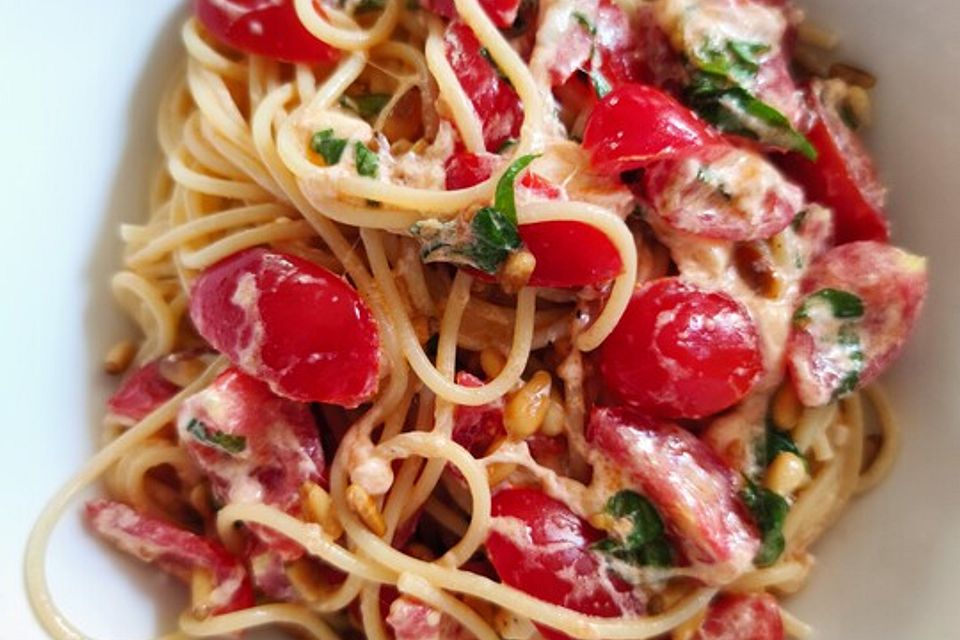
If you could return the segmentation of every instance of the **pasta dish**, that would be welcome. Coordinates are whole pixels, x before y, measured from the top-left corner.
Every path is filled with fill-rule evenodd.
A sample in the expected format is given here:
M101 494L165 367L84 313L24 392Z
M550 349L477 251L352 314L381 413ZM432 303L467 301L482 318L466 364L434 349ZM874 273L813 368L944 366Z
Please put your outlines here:
M149 214L121 226L124 268L110 282L117 301L139 330L110 349L105 367L119 382L106 408L101 449L45 509L28 544L25 569L30 603L52 638L88 638L59 612L46 586L45 553L55 523L85 488L100 480L104 494L82 506L91 533L188 585L191 602L163 639L229 637L259 626L318 640L602 639L765 640L809 637L811 629L782 606L812 575L812 546L854 497L880 482L896 456L898 428L876 379L898 355L921 311L928 286L925 260L890 244L884 189L858 135L870 120L870 73L829 58L834 35L805 21L802 10L786 0L197 0L181 32L186 58L160 105L157 129L164 160L149 197Z

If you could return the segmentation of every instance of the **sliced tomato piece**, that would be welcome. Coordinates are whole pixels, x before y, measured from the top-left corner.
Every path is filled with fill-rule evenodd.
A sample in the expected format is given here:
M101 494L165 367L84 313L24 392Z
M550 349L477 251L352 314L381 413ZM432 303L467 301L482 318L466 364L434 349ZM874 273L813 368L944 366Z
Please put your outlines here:
M264 503L292 513L299 509L299 489L304 482L324 483L325 462L316 424L308 406L275 395L266 384L235 369L227 369L208 388L185 401L179 412L177 423L180 440L198 467L208 475L215 498L222 503ZM259 538L290 560L302 554L298 546L265 528L251 526Z
M288 62L325 65L335 62L339 57L339 51L311 34L300 21L294 8L293 0L196 0L194 7L195 15L205 29L224 44L244 52Z
M480 5L496 26L502 29L512 26L517 18L522 0L480 0ZM422 7L450 20L458 19L459 14L455 6L454 0L421 0Z
M296 400L328 403L354 407L368 400L377 389L379 368L379 334L372 314L355 290L345 281L325 268L298 257L255 247L233 255L208 268L196 281L190 294L190 315L199 333L243 371L267 383L277 394Z
M768 594L746 594L742 595L724 594L713 601L708 608L707 614L699 629L691 640L783 640L785 636L779 606L775 598Z
M786 180L776 167L758 153L735 147L717 145L649 166L645 174L645 190L656 214L670 226L699 236L738 241L766 239L786 228L804 206L803 190Z
M452 439L469 451L475 457L482 457L486 455L489 449L498 438L505 434L503 423L503 412L504 402L501 397L493 402L476 407L457 405L454 410L454 424ZM483 385L482 381L477 377L465 372L458 372L456 376L457 384L468 387L478 387Z
M918 320L928 289L927 260L881 242L862 241L834 247L813 264L802 285L805 296L797 312L788 348L788 360L793 381L801 401L807 406L820 406L870 383L888 367L900 352Z
M856 134L843 121L836 106L835 85L816 81L810 87L810 99L815 117L814 125L806 135L818 152L817 162L811 162L799 154L791 153L781 158L781 163L788 174L805 188L809 199L830 207L835 211L836 240L838 244L862 240L888 241L890 233L885 211L886 190L879 179L872 160Z
M751 569L760 544L758 536L737 494L736 475L707 445L690 432L674 424L655 420L628 409L616 408L595 408L590 417L589 433L592 443L629 476L636 489L650 500L664 518L668 527L679 539L689 559L697 564L712 565L711 580L722 584Z
M162 375L161 366L162 358L147 363L143 365L126 378L114 394L108 399L107 404L108 409L112 414L137 421L141 420L180 391L179 387Z
M616 617L642 614L646 607L642 593L606 569L603 558L589 547L604 536L575 514L566 506L537 489L527 488L508 488L495 493L492 502L493 523L485 545L491 562L503 582L542 600L583 613L600 617ZM568 637L555 630L541 627L540 632L549 640L557 640Z
M445 190L455 190L468 188L487 180L501 161L499 156L492 154L476 154L468 152L457 152L450 156L445 164Z
M590 153L592 166L600 173L614 174L645 167L656 161L674 157L678 154L719 142L719 138L685 106L659 89L639 84L626 84L609 93L597 106L588 119L584 134L583 145Z
M204 602L194 605L198 612L215 615L252 607L254 603L253 591L245 568L220 544L158 519L147 516L122 503L100 499L87 503L84 515L94 531L123 551L145 562L158 564L163 569L189 583L193 571L202 570L209 573L215 585Z
M600 365L603 377L610 389L626 403L649 414L666 418L699 418L714 414L735 404L749 392L762 373L763 362L756 325L746 308L723 292L701 290L676 278L664 278L649 283L637 290L621 320L601 348Z
M427 605L407 596L400 596L391 602L386 622L393 630L395 640L472 640L474 636L460 625L456 620Z
M507 141L518 137L523 120L523 111L519 96L507 80L501 76L492 61L483 56L483 48L473 32L465 23L458 20L448 24L444 37L447 58L460 83L482 122L485 146L488 151L495 152Z

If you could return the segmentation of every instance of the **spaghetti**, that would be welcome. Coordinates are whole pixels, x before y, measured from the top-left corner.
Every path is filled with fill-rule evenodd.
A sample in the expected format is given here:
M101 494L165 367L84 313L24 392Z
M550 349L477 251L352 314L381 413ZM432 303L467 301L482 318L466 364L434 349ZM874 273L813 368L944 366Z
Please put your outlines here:
M60 614L45 585L45 550L57 520L80 490L102 477L112 499L87 506L93 528L116 544L190 582L193 602L168 640L220 636L277 624L311 638L583 638L692 640L807 637L811 631L773 600L803 588L813 563L809 549L854 496L879 484L893 463L900 435L891 408L873 379L902 343L926 291L922 260L877 243L877 229L851 226L840 195L807 178L829 152L830 118L802 101L779 44L799 12L751 0L693 2L681 17L671 0L621 6L605 1L403 3L201 2L181 32L188 60L161 104L157 133L166 161L151 194L148 220L122 226L125 268L111 279L115 297L142 332L131 373L110 402L101 451L48 503L29 541L25 570L30 599L42 625L58 640L87 637ZM296 351L310 313L333 318L349 302L348 318L326 356ZM845 97L843 82L813 80L811 94L835 108ZM768 158L791 151L780 166L805 189L788 182ZM653 85L680 96L712 126ZM739 147L718 132L757 139ZM882 273L896 288L870 282L870 272ZM290 281L303 288L280 303Z

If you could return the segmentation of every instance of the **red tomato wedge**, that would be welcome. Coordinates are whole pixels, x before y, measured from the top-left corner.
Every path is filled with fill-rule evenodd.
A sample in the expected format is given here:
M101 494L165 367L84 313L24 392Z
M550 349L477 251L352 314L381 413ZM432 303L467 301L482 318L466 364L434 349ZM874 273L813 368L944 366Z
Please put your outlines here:
M299 509L299 489L304 482L324 483L325 462L316 424L308 405L276 396L265 383L231 368L219 376L208 388L185 401L179 412L177 423L179 438L198 467L208 476L215 497L222 504L261 502L292 513ZM251 525L258 537L286 558L298 557L302 553L299 547L269 530Z
M795 316L793 329L788 348L788 361L793 381L801 401L807 406L820 406L870 383L888 367L900 352L918 320L928 289L927 260L881 242L861 241L834 247L813 264L802 285L805 296Z
M595 408L590 416L589 433L592 443L629 476L636 489L650 500L664 518L666 525L679 539L688 558L695 563L712 566L711 580L722 584L751 569L761 542L737 494L736 476L707 445L690 432L672 423L658 421L627 409L613 408Z
M480 0L480 5L496 26L502 29L512 26L516 20L521 4L521 0ZM458 19L459 15L453 0L421 0L422 7L450 20Z
M141 420L158 407L171 398L180 390L178 386L163 376L161 370L162 358L147 363L143 365L128 376L114 394L108 399L107 404L108 409L112 414L137 421Z
M637 84L626 84L609 93L591 113L584 132L583 147L590 152L592 167L601 173L614 174L645 167L658 160L674 157L681 153L719 142L719 138L686 107L664 92L653 87Z
M779 606L775 598L768 594L749 594L741 595L725 594L714 600L709 607L706 616L699 629L693 636L692 640L783 640L785 636Z
M565 288L581 287L611 280L620 274L623 268L619 253L607 236L596 228L580 222L555 221L520 225L519 232L526 247L536 258L536 266L529 282L533 286ZM495 165L484 156L466 153L460 153L451 157L446 166L446 188L466 188L488 179ZM542 199L558 199L563 197L563 191L535 173L528 171L519 180L517 186L518 196L528 195Z
M471 640L475 637L450 616L445 615L429 606L409 597L402 596L392 601L386 621L392 630L395 640Z
M193 570L209 571L215 585L205 601L194 605L195 613L213 616L254 606L254 594L245 569L228 551L219 544L161 520L146 516L121 503L100 499L86 503L85 518L97 533L123 551L149 563L155 563L168 572L189 583Z
M673 159L651 164L645 174L645 190L656 214L670 226L697 235L711 238L740 241L766 239L785 229L805 205L802 190L785 179L775 166L758 153L731 146L711 146Z
M482 54L483 48L470 27L458 20L448 24L444 37L447 59L482 122L485 147L489 151L496 151L508 140L518 137L523 120L523 111L519 96L506 79L501 77L495 65Z
M828 93L825 83L814 82L809 92L815 116L815 123L807 136L818 152L818 160L814 163L794 152L781 158L781 163L788 174L805 188L809 199L831 207L835 213L836 239L838 244L862 240L889 241L889 223L884 212L886 190L879 180L872 160L855 133L844 123L835 106L828 104Z
M757 328L747 308L723 292L701 290L676 278L663 278L647 284L636 291L623 317L600 349L600 368L606 384L624 402L648 414L664 418L699 418L714 414L735 404L748 393L762 373L763 363Z
M645 602L641 593L613 574L608 574L601 556L589 547L603 536L561 503L536 489L528 488L508 488L495 493L492 503L493 526L485 544L490 561L503 582L542 600L583 613L600 617L617 617L643 614ZM540 628L541 633L549 640L557 640L568 636L548 628Z
M373 316L355 290L341 278L324 268L301 258L256 247L231 256L208 268L196 281L190 294L190 315L200 335L245 372L269 384L275 393L298 401L327 403L353 407L367 401L376 392L379 369L379 335Z
M196 0L194 7L196 17L208 32L223 43L243 52L288 62L325 65L335 62L339 57L338 50L313 36L301 23L294 8L293 0Z
M458 405L454 408L454 426L452 434L452 440L467 449L474 457L484 457L491 446L500 436L505 434L503 423L503 413L504 401L501 397L493 402L475 407ZM462 386L471 387L478 387L484 385L480 379L466 372L458 372L456 376L456 383Z

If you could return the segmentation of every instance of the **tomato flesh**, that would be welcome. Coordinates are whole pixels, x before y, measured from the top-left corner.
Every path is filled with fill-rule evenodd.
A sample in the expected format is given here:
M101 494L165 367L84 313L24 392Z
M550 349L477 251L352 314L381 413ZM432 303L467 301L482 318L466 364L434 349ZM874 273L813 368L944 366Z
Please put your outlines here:
M493 443L501 436L505 434L503 423L503 413L504 401L501 397L490 403L476 407L457 405L454 409L454 426L452 434L452 439L467 450L475 457L479 458L485 456ZM456 376L457 384L468 387L478 387L483 385L482 381L476 377L466 372L458 372Z
M294 8L293 0L196 0L194 7L195 15L206 30L223 43L243 52L288 62L321 65L331 64L339 58L339 51L314 36L301 24Z
M601 347L600 364L602 375L609 388L624 402L648 414L664 418L699 418L714 414L735 404L749 392L763 371L763 362L756 325L745 307L723 292L701 290L676 278L663 278L647 284L636 291L627 309L617 326Z
M508 140L517 138L523 121L523 109L518 95L511 85L500 76L494 64L483 55L481 44L469 26L458 20L448 24L444 37L447 59L481 120L485 147L488 151L495 152Z
M801 310L805 317L795 319L788 347L788 361L792 379L801 401L807 406L819 406L875 380L899 354L918 320L929 287L926 260L881 242L862 241L847 244L831 249L813 264L801 286L806 297L828 289L854 295L862 303L862 315L840 320L826 307L819 310L811 305L811 298L807 297ZM850 351L850 344L855 344L856 350Z
M779 606L774 596L765 594L725 594L720 596L711 603L699 630L694 635L692 640L783 640L785 635Z
M664 92L653 87L637 84L625 84L609 93L590 114L584 133L583 146L590 154L592 167L599 172L614 175L627 171L645 167L658 160L674 157L680 153L718 142L718 137L686 107Z
M678 537L687 556L692 562L714 566L708 581L722 584L751 569L753 560L759 548L759 539L738 497L734 472L703 442L690 432L672 423L664 422L621 408L595 408L591 415L589 427L591 442L629 476L636 489L655 505L670 530Z
M457 621L450 616L443 614L429 606L406 596L401 596L392 601L389 607L389 613L386 617L387 624L392 629L395 640L471 640L474 636L460 625Z
M266 382L278 395L304 402L321 402L353 407L371 398L378 384L379 360L379 335L372 314L354 289L342 279L324 268L296 256L255 248L235 254L208 268L196 281L190 294L190 315L200 335L244 372Z
M493 154L476 154L468 152L457 152L449 157L445 164L445 190L467 189L488 179L500 162L500 157Z
M108 410L115 415L137 421L141 420L177 393L181 389L162 375L161 368L161 358L143 365L127 377L118 389L107 401Z
M805 205L801 188L788 182L777 169L760 154L732 146L715 145L669 160L655 163L645 172L645 190L656 214L670 226L693 234L712 238L741 241L766 239L785 229Z
M806 135L818 152L817 162L812 162L796 153L785 155L780 162L789 175L804 187L809 199L833 208L835 214L836 242L840 244L862 240L888 241L890 234L889 224L884 211L886 192L878 177L872 160L855 133L849 129L838 114L837 109L827 104L824 98L825 90L821 83L816 82L811 86L810 96L815 116L814 126Z
M245 569L227 550L217 543L158 519L147 516L122 503L100 499L86 503L85 516L91 527L101 536L123 551L146 562L156 563L166 571L189 583L193 570L200 569L209 572L216 586L207 597L207 601L194 604L215 615L248 608L254 606L254 594Z
M521 4L521 0L480 0L480 5L496 26L502 29L512 26L517 18ZM421 0L422 7L450 20L458 19L459 15L453 0Z

